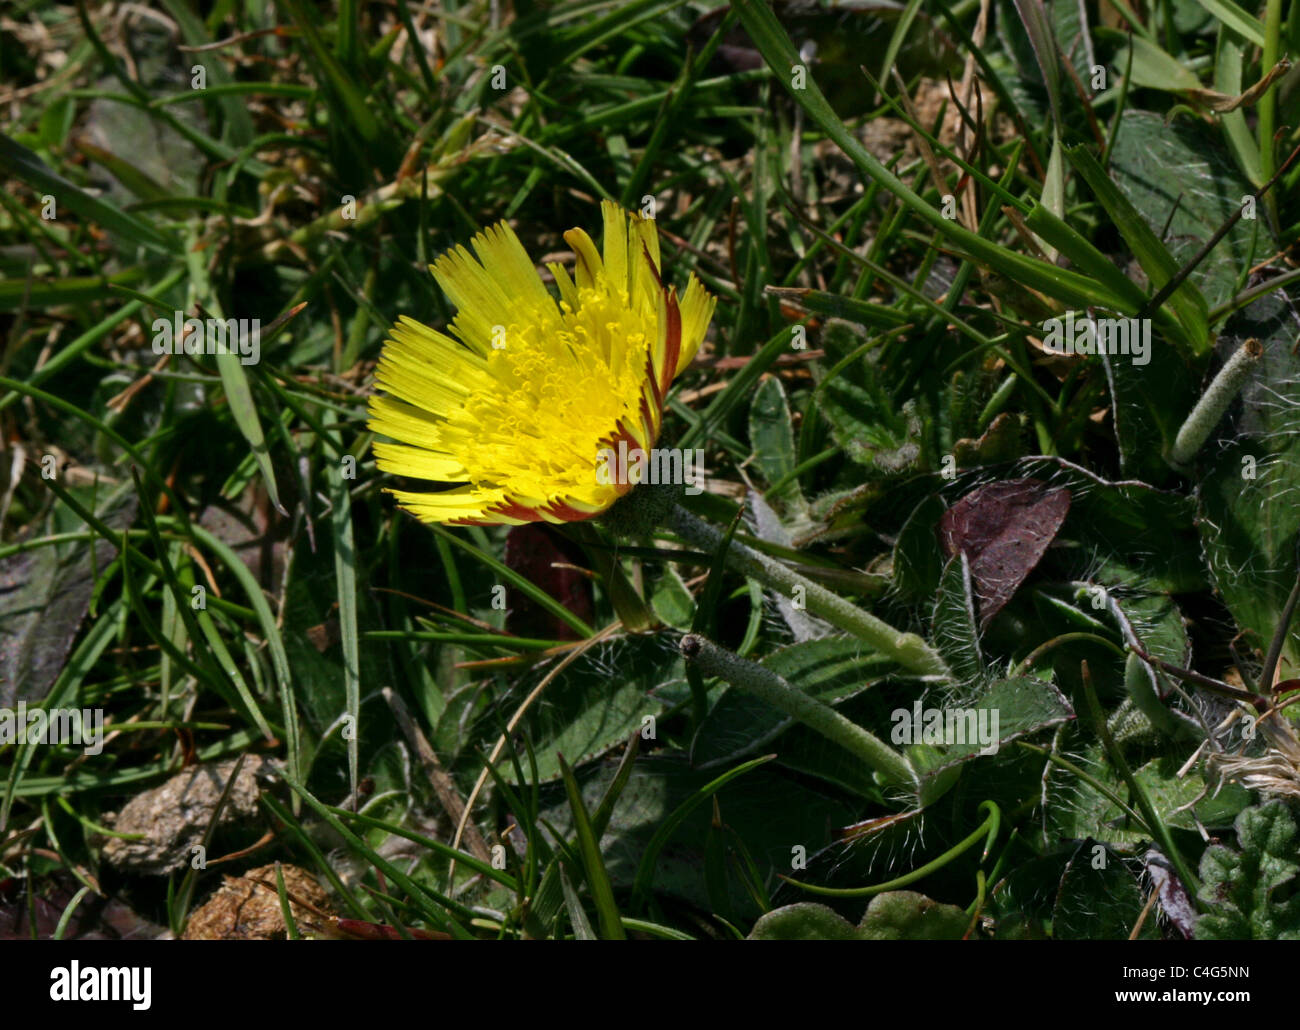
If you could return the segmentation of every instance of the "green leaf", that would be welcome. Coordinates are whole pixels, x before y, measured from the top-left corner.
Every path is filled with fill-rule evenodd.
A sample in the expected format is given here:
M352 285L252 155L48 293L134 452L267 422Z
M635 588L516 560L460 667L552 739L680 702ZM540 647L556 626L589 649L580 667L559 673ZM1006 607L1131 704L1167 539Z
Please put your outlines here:
M308 9L300 0L283 0L309 49L312 58L362 140L372 146L380 141L381 131L379 123L372 112L360 87L325 45Z
M1154 43L1138 35L1127 37L1118 30L1099 28L1095 32L1099 39L1121 43L1127 39L1131 39L1132 53L1131 80L1134 85L1169 92L1175 92L1199 88L1201 83L1192 71ZM1121 69L1128 67L1129 57L1126 50L1117 53L1114 59L1114 67Z
M1146 299L1146 293L1105 255L1098 250L1081 234L1048 208L1046 202L1033 205L1025 220L1034 233L1103 285L1110 293L1112 306L1127 314L1135 314ZM1181 333L1181 325L1163 310L1154 314L1158 324L1166 324Z
M349 732L342 733L347 744L350 787L355 794L359 778L360 691L361 678L357 596L357 553L354 539L350 492L340 462L334 462L327 473L331 502L331 522L340 635L342 644L342 666L345 706Z
M857 928L827 906L818 903L804 902L779 908L762 916L754 926L748 940L856 940L861 939Z
M790 412L784 389L779 379L770 377L761 382L751 401L749 415L749 435L756 462L769 484L786 479L797 465L795 441ZM803 499L796 479L790 478L779 491L768 493L767 500L774 505L791 504L798 505Z
M41 281L34 276L8 279L0 283L0 312L13 311L20 308L41 309L62 305L88 306L94 301L115 296L114 284L125 286L141 282L144 276L144 268L135 267L108 277L91 276L63 277ZM33 386L47 378L46 366L42 366L29 380ZM120 309L109 318L114 324L124 321Z
M1127 940L1142 911L1145 900L1135 877L1120 857L1089 841L1071 858L1061 879L1053 915L1053 937L1058 940ZM1159 939L1155 920L1149 917L1144 923L1138 939Z
M1061 75L1056 44L1048 17L1040 0L1014 0L1015 6L1029 39L1047 91L1051 107L1054 125L1058 130L1062 123L1060 88Z
M906 313L896 308L852 297L806 288L786 288L769 286L766 291L784 300L793 301L806 311L832 318L840 318L870 328L888 329L907 324L909 319Z
M297 708L293 692L289 661L281 631L264 593L246 564L230 546L200 526L191 524L188 528L197 540L215 553L240 584L256 614L267 643L280 694L282 722L285 728L289 774L300 779L303 766Z
M916 506L899 531L893 551L892 585L901 598L909 602L918 603L933 597L938 589L945 565L943 552L938 545L938 529L940 520L947 508L941 496L932 493Z
M1179 265L1192 257L1229 218L1241 210L1243 198L1255 189L1223 147L1219 134L1197 121L1179 120L1168 126L1159 114L1128 109L1119 125L1108 167L1111 177L1150 227L1170 226L1163 240ZM1272 236L1265 217L1240 219L1206 259L1189 276L1212 309L1224 303L1238 292L1240 275L1272 252Z
M228 404L236 425L248 443L272 504L283 515L289 515L279 498L275 475L258 411L245 368L237 354L233 353L216 354L215 359L225 391Z
M651 606L641 595L624 568L616 552L605 546L594 526L576 522L567 527L569 536L583 545L592 568L598 575L618 619L629 632L638 633L649 631L658 625L655 612Z
M243 99L238 96L222 96L220 102L220 107L229 131L229 142L241 147L249 143L255 134L252 117ZM202 20L195 12L191 0L162 0L171 15L176 21L187 44L194 46L203 46L213 41ZM212 84L216 86L232 84L233 80L222 59L205 60L200 54L191 59L192 64L202 64Z
M705 801L711 798L727 784L769 762L775 756L767 755L738 765L701 786L668 814L657 828L647 844L638 866L633 885L633 899L645 899L656 877L656 867L661 852L687 817Z
M842 795L811 788L803 778L790 776L771 764L749 770L742 779L715 792L723 820L752 856L760 883L774 883L777 872L790 873L792 844L803 844L810 856L833 842L834 828L853 821L857 809L843 800ZM679 755L661 754L638 758L602 838L602 854L612 882L619 894L632 887L647 850L672 814L715 780L716 772L693 771ZM705 861L704 844L712 819L712 803L692 805L678 829L656 850L651 887L656 898L681 900L707 911L710 902L702 871ZM587 809L594 812L608 784L617 774L611 761L576 770ZM762 912L753 896L731 876L729 886L732 909L741 920L756 920ZM543 810L543 816L564 832L571 832L572 812L562 799Z
M958 940L963 939L971 919L957 906L937 902L917 892L900 890L881 893L873 898L859 926L859 938L869 940Z
M958 682L968 689L984 682L986 671L980 647L969 564L965 552L961 551L949 560L943 571L933 605L931 643L948 664Z
M1195 772L1178 775L1185 756L1156 757L1133 772L1164 823L1175 829L1196 832L1199 825L1211 831L1227 830L1243 807L1249 804L1252 796L1244 789L1228 782L1212 797L1202 777ZM1123 809L1095 787L1056 767L1050 772L1048 814L1052 831L1067 839L1091 838L1124 848L1151 839L1144 827L1132 821ZM1085 752L1083 767L1113 793L1127 800L1128 791L1121 776L1106 764L1101 746L1095 745Z
M1120 557L1108 554L1094 557L1097 567L1089 576L1089 580L1106 588L1104 596L1098 597L1094 590L1088 590L1085 611L1097 613L1106 608L1118 622L1125 640L1137 639L1149 653L1174 664L1186 666L1190 660L1190 647L1186 627L1178 606L1170 594L1194 592L1205 587L1204 581L1194 580L1186 583L1162 582L1149 571L1141 571L1129 565Z
M1220 428L1221 444L1204 461L1198 473L1199 527L1212 581L1253 647L1267 647L1296 577L1296 551L1300 530L1300 509L1294 501L1300 484L1300 435L1297 431L1300 402L1300 358L1293 354L1295 331L1289 304L1272 297L1257 301L1229 325L1236 335L1256 336L1264 346L1264 356L1242 393L1240 414ZM1295 676L1300 668L1300 639L1294 626L1283 651L1283 678Z
M1171 476L1165 456L1169 452L1185 417L1197 400L1197 377L1179 350L1153 339L1145 365L1135 362L1132 355L1101 354L1100 358L1106 371L1112 404L1112 415L1122 474L1158 484Z
M1069 487L1072 497L1070 513L1061 535L1081 542L1100 563L1118 559L1122 564L1111 571L1118 579L1141 570L1147 588L1175 593L1200 590L1202 558L1194 527L1195 507L1190 497L1131 480L1109 482L1071 463L1053 459L1032 458L1020 461L1008 473L1008 478L1038 478L1052 487Z
M1212 14L1227 27L1255 45L1263 48L1265 44L1265 27L1259 20L1230 0L1195 0L1204 8Z
M948 774L958 766L979 757L982 750L995 754L1012 740L1062 724L1075 716L1070 703L1055 685L1036 677L1021 677L1002 680L994 684L975 701L948 701L939 712L945 717L960 705L974 712L974 728L968 712L956 711L955 715L967 717L954 720L954 740L942 742L942 750L938 750L928 742L913 745L908 757L915 755L918 762L924 761L922 796L931 802L950 785ZM922 741L922 727L912 727L917 740ZM982 734L987 734L988 741L980 739Z
M665 705L652 691L672 681L684 679L681 657L675 648L669 649L660 635L621 637L606 644L598 655L578 660L547 687L541 703L530 709L524 723L536 752L539 782L555 781L560 775L559 753L566 755L575 767L608 751L642 728L644 718L661 716ZM484 731L494 738L499 731L499 722L489 717ZM500 771L507 783L517 782L513 768L503 766ZM513 696L506 703L511 711L519 704Z
M57 208L63 207L138 244L159 252L173 254L179 249L177 240L161 232L148 223L124 212L82 190L47 167L35 153L0 132L0 173L25 182L40 194L54 196Z
M1156 290L1163 286L1179 272L1179 264L1130 201L1111 179L1090 152L1082 145L1064 148L1066 155L1092 191L1122 235ZM1192 342L1192 354L1199 356L1210 348L1207 302L1189 277L1174 292L1169 301Z
M1054 135L1052 146L1041 196L1041 205L1058 218L1062 218L1065 210L1065 171L1064 148L1059 137ZM1038 243L1042 246L1048 260L1055 260L1058 252L1050 243L1039 238Z
M297 795L325 821L347 846L404 891L420 912L436 926L462 940L472 939L471 935L450 913L464 913L464 908L421 882L413 879L369 846L366 841L346 827L335 812L312 795L304 785L281 773L286 782Z
M695 602L688 588L673 564L667 564L655 584L650 600L651 606L657 616L666 624L682 630L688 630L691 626L695 610Z
M921 455L921 421L912 410L897 411L883 384L877 367L857 344L859 338L843 323L827 323L822 338L828 355L835 363L818 387L814 402L831 426L832 434L848 456L877 475L895 475L908 471Z
M1246 179L1257 189L1266 183L1261 170L1259 146L1247 123L1245 110L1239 109L1220 114L1219 118L1227 145ZM1224 25L1220 30L1215 62L1215 89L1229 96L1236 96L1244 92L1243 72L1246 46L1242 38Z
M1201 858L1202 887L1198 899L1210 909L1196 923L1195 936L1197 940L1300 940L1300 893L1294 891L1300 864L1297 860L1297 826L1286 805L1278 799L1244 810L1235 821L1239 852L1218 844L1208 847Z
M559 760L560 771L571 810L586 878L597 912L603 939L618 940L626 939L613 894L613 890L600 849L599 841L583 802L580 789L572 771L561 756Z
M344 654L339 604L341 595L340 566L345 581L351 565L356 579L367 582L371 571L356 553L335 561L335 516L317 527L315 547L305 533L296 543L292 553L282 615L284 648L295 682L302 685L295 698L302 714L304 737L303 769L318 769L321 775L342 778L349 743L340 737L340 717L349 711L348 690L354 675L348 666L356 662L358 683L375 685L373 693L369 690L355 725L359 769L364 769L370 756L392 730L391 714L379 694L379 687L395 682L391 642L370 638L369 633L384 626L373 593L352 586L358 652ZM322 630L330 643L317 645ZM320 744L320 737L332 727L332 735ZM447 717L453 722L462 713L458 710ZM342 533L345 528L340 521L336 528ZM473 689L469 693L481 696L481 690Z
M721 425L728 414L754 389L754 385L762 375L790 345L792 331L788 328L781 328L749 358L741 369L729 379L726 386L710 403L696 423L681 436L679 446L683 448L698 446L707 439L710 432Z
M582 906L579 898L562 865L557 865L558 873L563 892L565 908L574 931L575 939L580 940L594 940L599 939L591 925Z
M958 907L937 902L917 892L901 890L882 893L873 898L859 925L855 927L827 906L815 903L797 903L766 913L755 925L748 939L755 940L963 940L971 919Z
M155 202L170 199L171 193L131 162L114 153L79 139L76 144L77 149L90 160L102 166L114 176L123 186L142 200Z

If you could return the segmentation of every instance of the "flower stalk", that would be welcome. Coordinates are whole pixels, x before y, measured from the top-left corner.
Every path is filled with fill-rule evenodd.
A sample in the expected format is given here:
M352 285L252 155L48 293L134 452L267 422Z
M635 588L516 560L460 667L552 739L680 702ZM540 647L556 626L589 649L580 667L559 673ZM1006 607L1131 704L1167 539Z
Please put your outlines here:
M913 673L927 678L948 679L952 674L943 660L918 634L900 631L777 561L733 539L724 558L732 569L792 598L802 595L808 611L863 640ZM676 534L700 550L716 552L722 544L724 534L679 505L674 505L668 513L667 524Z
M1170 454L1170 463L1182 468L1189 465L1211 434L1245 383L1247 377L1263 355L1263 347L1257 339L1252 338L1247 340L1222 367L1180 428Z
M680 642L681 653L705 674L717 677L773 706L859 757L873 769L887 785L914 788L918 783L915 771L905 757L833 708L797 689L779 675L762 666L744 659L696 634L687 634Z

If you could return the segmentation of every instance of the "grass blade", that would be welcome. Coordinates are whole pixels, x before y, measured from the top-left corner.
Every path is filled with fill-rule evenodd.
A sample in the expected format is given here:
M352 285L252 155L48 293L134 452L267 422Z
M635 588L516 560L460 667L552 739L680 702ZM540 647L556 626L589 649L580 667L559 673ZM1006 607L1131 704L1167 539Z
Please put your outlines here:
M573 813L579 849L589 886L597 912L603 939L624 940L626 936L614 898L612 886L599 849L599 842L582 799L580 789L567 762L560 756L559 761L566 794Z
M0 132L0 173L25 182L40 194L52 196L56 203L56 214L59 205L108 230L119 234L140 245L160 253L176 253L180 246L176 239L158 230L148 223L90 195L46 166L35 153Z

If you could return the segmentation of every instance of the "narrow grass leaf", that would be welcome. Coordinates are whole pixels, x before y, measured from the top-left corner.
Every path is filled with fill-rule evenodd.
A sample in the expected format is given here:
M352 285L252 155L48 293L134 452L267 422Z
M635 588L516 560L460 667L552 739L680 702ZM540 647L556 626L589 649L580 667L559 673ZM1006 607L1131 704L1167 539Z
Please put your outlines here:
M357 584L357 559L353 534L350 495L341 462L329 464L328 476L330 492L335 574L338 594L339 624L342 647L346 714L349 724L344 735L347 745L350 788L355 800L359 774L360 656L356 594ZM326 412L326 420L331 423L335 420L334 412Z
M231 547L201 526L190 524L187 529L197 541L217 555L239 582L256 613L270 653L280 695L282 720L285 729L289 773L297 777L303 761L301 736L288 659L280 629L264 593L246 564Z
M659 825L644 852L635 877L633 892L633 905L644 901L649 895L660 853L684 820L701 804L705 802L724 786L754 769L776 758L776 754L769 754L741 764L704 785L679 806Z
M26 183L40 194L54 197L55 203L106 229L119 234L142 246L161 253L174 254L179 247L178 240L161 232L148 223L90 195L46 166L35 153L0 132L0 173Z
M557 864L559 879L563 892L565 907L577 940L594 940L598 938L583 908L577 893L564 870L563 865Z
M245 368L236 353L225 353L214 356L226 394L228 405L237 427L248 442L272 504L283 515L289 515L279 498L275 475L258 411Z
M596 908L602 937L611 940L624 940L626 936L613 894L612 885L599 848L599 840L594 831L573 772L561 755L559 761L567 798L573 813L578 845L589 888Z
M1196 0L1204 9L1216 17L1226 27L1256 46L1263 48L1266 44L1265 26L1256 18L1231 0Z
M1162 287L1179 272L1179 264L1142 216L1087 149L1080 145L1065 148L1066 155L1088 185L1116 226L1156 289ZM1190 280L1185 280L1168 300L1192 342L1192 354L1202 355L1212 345L1209 336L1208 305L1203 295Z
M1047 91L1053 117L1054 126L1058 132L1062 122L1060 87L1061 75L1056 45L1048 16L1040 0L1013 0L1032 47Z

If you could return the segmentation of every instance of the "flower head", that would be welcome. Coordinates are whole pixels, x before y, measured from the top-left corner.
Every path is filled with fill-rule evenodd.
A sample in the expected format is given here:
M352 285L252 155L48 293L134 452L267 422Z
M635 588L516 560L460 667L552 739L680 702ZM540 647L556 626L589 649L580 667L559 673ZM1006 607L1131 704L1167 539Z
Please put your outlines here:
M459 246L439 258L430 269L457 311L446 335L403 316L391 331L377 367L377 383L388 395L371 398L370 428L398 442L375 444L378 468L388 473L453 484L440 492L391 491L401 505L424 521L477 525L586 520L603 512L632 486L598 473L602 452L619 449L651 451L661 428L664 397L672 381L692 360L708 328L715 302L692 274L682 297L662 282L655 224L603 202L603 254L578 227L563 234L578 258L573 279L557 262L548 264L560 292L558 302L546 289L515 233L502 221L473 238L474 254Z

